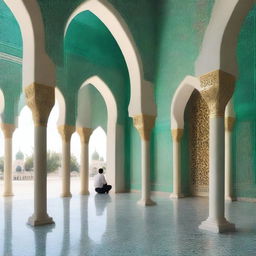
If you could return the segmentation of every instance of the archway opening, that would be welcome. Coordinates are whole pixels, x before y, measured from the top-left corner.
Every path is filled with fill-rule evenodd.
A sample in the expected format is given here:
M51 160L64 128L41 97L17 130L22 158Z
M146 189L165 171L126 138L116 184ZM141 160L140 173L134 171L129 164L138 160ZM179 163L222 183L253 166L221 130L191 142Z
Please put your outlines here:
M91 193L95 191L94 190L93 177L98 173L98 169L101 168L104 170L104 174L108 173L107 172L107 136L105 132L102 127L98 126L93 132L90 137L89 144L89 178L90 176L89 183L89 190Z

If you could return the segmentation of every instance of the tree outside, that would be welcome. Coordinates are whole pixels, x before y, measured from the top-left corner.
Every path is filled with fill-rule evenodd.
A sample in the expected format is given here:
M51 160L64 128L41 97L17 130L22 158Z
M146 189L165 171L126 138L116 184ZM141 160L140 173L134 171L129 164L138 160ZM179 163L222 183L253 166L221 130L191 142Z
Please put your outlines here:
M71 172L76 171L74 172L79 172L79 165L77 159L75 155L71 155L70 164L70 170Z

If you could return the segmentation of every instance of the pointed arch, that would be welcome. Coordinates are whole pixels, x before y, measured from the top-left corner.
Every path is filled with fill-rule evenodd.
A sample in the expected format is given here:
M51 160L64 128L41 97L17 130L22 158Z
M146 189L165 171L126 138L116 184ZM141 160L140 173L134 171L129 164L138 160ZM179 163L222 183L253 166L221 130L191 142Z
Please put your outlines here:
M21 31L23 43L23 74L22 78L23 80L23 87L27 86L35 82L41 84L48 85L52 86L55 85L55 70L54 65L48 56L45 51L45 37L44 26L41 14L40 8L37 1L29 1L21 0L17 1L9 0L4 0L6 4L9 8L15 17L19 25Z
M195 64L195 72L197 76L199 76L215 70L221 70L236 76L237 74L236 50L237 40L240 30L242 24L249 11L253 6L256 0L237 0L227 1L217 0L214 5L211 18L208 26L206 30L202 45L201 51Z
M57 126L65 125L66 123L66 106L65 99L62 93L59 89L60 88L55 87L55 98L58 104L59 108L59 115L57 123Z
M141 114L141 113L155 115L156 113L154 101L153 90L154 89L149 86L148 82L144 81L144 77L142 61L136 44L128 27L124 20L115 8L111 4L106 1L98 0L88 0L90 1L85 1L76 8L69 18L66 25L65 31L65 35L70 24L75 17L82 12L89 11L99 18L105 25L111 33L115 39L121 50L126 62L129 74L130 80L131 90L131 94L129 106L129 116L135 116Z
M81 91L85 86L89 85L93 85L99 92L102 96L105 102L107 109L108 116L107 127L107 167L108 171L107 174L107 178L109 182L112 186L114 192L119 192L124 191L124 174L123 167L124 169L123 152L122 145L123 135L120 128L117 123L118 113L116 99L107 85L100 77L96 76L92 76L84 82L80 88ZM77 122L79 126L90 128L90 121L81 117L80 115L85 113L85 109L83 105L78 104L78 120ZM118 137L118 143L116 142Z

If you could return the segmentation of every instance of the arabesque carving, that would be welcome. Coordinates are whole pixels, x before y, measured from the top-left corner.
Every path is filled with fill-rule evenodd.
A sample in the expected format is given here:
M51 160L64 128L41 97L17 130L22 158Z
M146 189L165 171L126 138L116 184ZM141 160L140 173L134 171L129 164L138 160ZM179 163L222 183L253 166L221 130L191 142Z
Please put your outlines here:
M77 129L76 130L80 137L81 143L86 144L90 143L89 142L89 140L93 130L91 128L81 127L77 127Z
M1 128L4 134L4 137L7 138L12 138L13 132L15 131L16 127L14 124L1 123Z
M75 131L75 126L63 125L62 125L58 127L58 131L61 136L63 141L67 143L69 143L72 135Z
M194 91L189 101L189 138L190 151L191 181L191 187L193 195L203 195L207 194L208 190L209 178L209 111L207 105L202 97L198 91Z
M51 86L39 84L38 83L34 83L24 88L26 89L25 90L26 102L32 113L35 127L36 126L47 126L47 124L48 118L52 108L53 108L55 101L55 88Z
M212 72L211 72L200 77L201 87L202 87L201 94L207 104L210 111L210 117L224 117L225 108L232 95L234 91L235 81L235 77L232 75L221 70L217 70Z
M140 115L133 117L133 122L134 126L138 131L140 135L142 140L149 141L150 139L151 132L154 126L155 122L155 116L145 115Z

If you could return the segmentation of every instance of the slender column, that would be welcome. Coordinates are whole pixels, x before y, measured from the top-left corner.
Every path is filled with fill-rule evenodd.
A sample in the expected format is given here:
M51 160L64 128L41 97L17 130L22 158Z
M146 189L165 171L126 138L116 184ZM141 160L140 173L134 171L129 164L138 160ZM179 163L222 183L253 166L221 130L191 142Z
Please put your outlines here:
M218 233L231 231L235 231L235 225L227 221L225 217L224 190L224 147L225 149L224 140L224 113L226 105L231 97L234 90L235 78L231 75L220 70L217 70L205 75L200 78L202 90L201 89L201 94L208 106L210 112L209 131L209 216L207 220L201 223L200 227L198 228Z
M156 204L150 197L150 139L151 131L154 125L155 120L155 116L141 115L139 116L135 116L133 119L134 125L135 127L138 131L141 137L141 175L142 173L141 179L142 183L141 190L141 198L138 204L145 206L155 205Z
M170 196L170 198L174 198L175 199L184 197L184 196L181 192L181 146L180 144L183 133L183 129L173 129L171 133L172 133L173 143L173 192Z
M80 137L81 145L81 150L80 169L80 174L81 186L81 190L80 194L83 195L88 195L89 193L89 188L88 190L89 182L89 173L88 167L89 163L88 158L89 153L88 146L90 136L92 132L92 129L84 127L79 127L78 126L77 131Z
M233 196L232 177L232 131L235 120L235 118L233 117L225 117L225 199L229 201L233 201L235 200Z
M62 175L62 191L61 196L64 197L70 197L72 196L70 190L70 142L72 134L75 132L75 127L73 126L63 125L58 127L58 130L62 138L62 163L61 167Z
M51 217L48 216L47 211L47 172L46 168L47 164L47 123L50 112L54 104L54 87L34 83L25 88L25 92L27 103L31 110L33 115L33 119L35 127L34 130L34 192L34 212L32 216L28 219L28 224L35 226L41 225L50 224L54 223Z
M2 123L1 127L4 134L4 189L3 196L13 196L12 183L12 137L13 133L15 130L15 125L11 124Z

